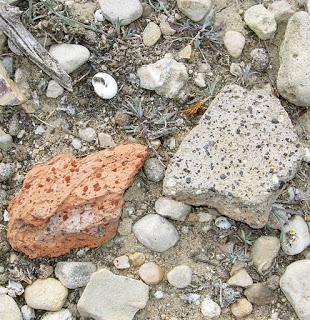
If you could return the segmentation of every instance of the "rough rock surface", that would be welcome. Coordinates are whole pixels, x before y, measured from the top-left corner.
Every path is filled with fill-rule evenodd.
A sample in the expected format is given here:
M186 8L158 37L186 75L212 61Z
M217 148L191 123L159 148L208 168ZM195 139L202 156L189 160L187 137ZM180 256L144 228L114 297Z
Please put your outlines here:
M261 4L250 7L245 13L244 18L245 22L251 30L253 30L256 34L261 40L267 40L273 38L277 29L277 24L275 19L274 14L269 11Z
M179 239L178 233L174 225L164 218L159 215L155 214L148 214L141 219L136 222L133 227L133 231L138 240L145 246L151 250L159 252L163 252L174 246Z
M77 305L79 313L84 317L91 317L96 320L118 319L119 320L131 320L137 311L145 307L149 298L149 287L141 281L136 280L122 276L115 275L107 269L101 269L93 274L90 281L86 287Z
M143 12L143 7L139 0L99 0L99 2L103 16L111 22L114 23L119 20L121 25L127 25L139 18L140 18Z
M194 128L183 141L167 169L163 186L164 194L183 202L198 206L205 205L216 208L221 213L233 219L244 222L255 228L261 228L267 223L272 204L277 197L279 188L287 181L293 178L297 171L302 158L303 150L294 131L290 120L279 100L266 91L260 90L248 91L236 85L225 86L213 101L200 121L199 125Z
M239 31L228 30L225 34L223 38L224 44L230 55L235 58L239 58L241 55L246 42L245 38L242 33L238 32Z
M189 18L194 21L197 22L201 20L211 11L212 7L212 1L210 0L177 0L177 4L180 11Z
M136 174L142 166L148 151L143 145L135 144L124 144L111 149L107 149L80 159L64 154L55 157L46 163L34 166L25 177L22 190L9 204L9 214L8 239L15 250L23 252L32 258L43 256L58 256L80 247L96 247L113 237L116 233L125 191L131 184Z
M140 86L145 89L154 90L158 94L163 96L167 98L175 98L188 80L188 75L186 67L183 63L178 62L173 59L169 57L164 57L166 58L161 59L155 63L147 65L145 65L138 69L138 75L140 79Z
M284 39L280 51L280 67L278 72L277 85L280 94L289 101L294 104L300 106L310 106L310 25L310 14L301 11L294 14L289 21L287 27Z
M293 307L298 316L300 320L306 320L310 319L310 272L309 274L310 266L310 260L299 260L289 265L280 280L280 285L281 289Z
M155 45L160 38L161 36L161 30L159 26L155 23L153 22L149 22L143 32L142 36L144 45L149 47Z
M62 68L68 73L70 73L74 71L87 62L90 57L90 51L85 47L80 45L63 43L61 44L54 45L50 48L49 52L59 63Z
M9 296L4 294L0 294L0 319L3 320L23 320L22 315L17 304L14 300L14 299Z
M286 21L293 15L295 11L294 8L288 1L284 0L279 0L281 1L276 1L268 5L268 10L273 13L275 18L277 22L282 22Z
M27 304L34 309L37 309L51 311L59 311L63 306L65 302L68 295L68 289L63 286L60 281L52 278L45 279L38 279L30 285L26 287L25 292L25 299Z

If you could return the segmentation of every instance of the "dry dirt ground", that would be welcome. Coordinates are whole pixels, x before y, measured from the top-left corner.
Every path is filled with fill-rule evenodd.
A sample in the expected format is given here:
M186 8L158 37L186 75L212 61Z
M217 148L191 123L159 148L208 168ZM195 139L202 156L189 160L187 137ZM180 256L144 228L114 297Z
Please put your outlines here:
M175 112L175 116L168 122L167 126L177 126L177 131L173 136L176 141L176 149L170 146L171 136L163 137L157 151L167 163L176 150L185 134L198 122L203 109L188 118L182 113L190 104L206 97L205 90L195 86L192 78L186 88L187 96L182 100L172 101L140 88L136 72L141 65L157 61L167 53L176 53L190 43L197 32L194 27L187 27L185 19L179 20L176 28L180 31L170 38L163 38L152 48L143 47L141 34L148 21L159 22L159 15L166 12L153 10L148 17L143 17L116 33L110 23L106 22L96 26L108 34L106 42L102 40L101 33L65 25L38 2L33 2L33 23L24 13L24 20L31 32L44 41L78 43L87 47L92 54L89 62L71 75L75 83L73 93L65 92L64 98L48 99L45 94L48 77L24 57L16 56L8 48L2 56L13 56L15 69L22 68L27 76L30 96L36 100L35 114L28 114L18 108L0 108L0 126L9 131L10 126L18 124L18 131L24 135L14 138L15 145L8 153L2 152L3 162L14 162L17 166L16 178L1 186L10 196L16 193L21 185L23 176L35 163L42 162L59 153L68 151L78 156L82 156L100 149L99 144L84 143L85 148L80 151L74 150L70 143L81 127L91 126L98 132L105 132L112 135L117 144L133 139L145 143L139 131L132 133L123 125L134 126L137 119L124 116L125 107L136 97L140 97L146 112L157 112L160 119L170 112ZM192 267L194 276L191 287L180 290L171 287L166 281L151 287L149 303L146 308L138 313L134 319L160 320L203 319L199 306L184 302L179 296L189 293L198 293L203 297L208 294L219 302L221 283L225 283L229 277L229 272L235 260L249 255L251 245L244 242L253 240L264 234L280 236L278 232L269 229L253 230L241 223L237 223L228 231L219 229L212 224L198 222L194 220L176 223L181 238L176 246L164 253L158 254L147 249L137 242L133 234L126 236L117 235L114 239L102 247L91 250L77 250L61 258L28 260L24 255L11 251L6 252L4 242L0 246L0 266L5 267L5 273L0 275L0 285L6 285L10 269L17 268L33 277L37 274L40 264L54 266L59 261L92 261L98 266L105 266L115 273L138 278L137 270L131 268L125 271L117 270L113 264L113 259L123 254L137 251L144 252L148 261L155 261L167 271L177 264L186 264ZM228 70L233 61L223 46L204 39L190 61L185 62L192 75L205 58L212 67L213 75L208 78L210 83L217 81L216 91L230 83L241 83ZM134 207L134 212L130 217L134 222L146 214L154 212L154 202L161 194L162 183L151 183L141 172L132 187L127 191L125 208ZM264 43L246 28L246 47L240 60L250 64L250 51L254 48L262 47L267 49L270 55L272 68L266 73L257 73L255 82L247 85L261 86L270 83L273 87L278 67L278 51L285 29L284 24L279 26L275 39ZM298 319L280 289L275 289L277 301L274 305L255 306L253 312L247 319ZM116 79L120 88L118 95L113 100L105 101L96 96L91 85L91 76L102 70L108 70ZM248 269L255 283L264 281L272 275L281 275L289 263L303 256L287 256L281 251L275 264L265 277L260 276L248 260ZM94 2L74 2L73 9L65 11L73 18L84 22L93 18L91 14L98 5ZM220 22L223 10L243 11L259 1L216 0L216 14ZM309 188L309 168L304 164L300 172L290 184L302 190ZM306 110L290 104L283 100L284 106L298 128L298 119ZM72 290L65 306L73 310L82 291ZM165 4L165 10L172 16L177 12L176 1L168 0ZM221 319L233 319L229 307L222 309ZM306 202L288 207L293 210L308 210ZM74 107L75 115L60 111L58 107ZM158 289L165 293L164 299L156 300L153 295ZM34 134L37 125L42 125L46 131L41 135ZM299 129L300 139L309 144L303 130ZM154 130L164 127L150 121L149 126ZM288 199L287 185L280 199ZM196 214L209 208L194 208ZM6 227L0 216L0 226L3 231ZM25 304L21 295L17 300L20 305ZM91 9L79 11L82 5ZM123 218L128 214L128 210L124 209ZM2 206L2 213L6 208L5 201ZM234 253L228 251L234 244ZM22 7L27 10L27 3L23 3ZM246 239L242 238L242 231L246 234Z

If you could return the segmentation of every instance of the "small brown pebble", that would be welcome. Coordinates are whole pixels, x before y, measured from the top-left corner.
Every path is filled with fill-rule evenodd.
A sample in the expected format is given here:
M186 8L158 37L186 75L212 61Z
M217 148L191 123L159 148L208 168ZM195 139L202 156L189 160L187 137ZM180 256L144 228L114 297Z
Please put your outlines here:
M114 117L115 124L116 124L120 126L125 126L129 124L130 122L130 116L127 114L123 112L120 111L116 112L116 113Z
M246 299L245 298L241 298L231 305L231 311L233 315L237 318L243 318L247 316L252 313L253 308L252 304Z
M138 252L135 252L128 255L129 260L132 267L139 267L144 264L145 260L145 255L142 253Z
M155 263L153 262L147 262L140 267L139 271L139 275L142 280L147 284L156 284L160 283L163 279L164 275L164 272L162 268Z

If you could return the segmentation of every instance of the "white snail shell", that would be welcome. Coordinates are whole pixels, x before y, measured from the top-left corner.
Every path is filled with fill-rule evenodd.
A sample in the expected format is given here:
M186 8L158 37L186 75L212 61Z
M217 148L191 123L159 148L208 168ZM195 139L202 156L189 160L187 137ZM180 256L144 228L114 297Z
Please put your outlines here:
M92 84L94 88L94 90L98 96L104 99L111 99L117 94L118 88L117 84L114 78L108 74L106 73L97 73L92 79Z
M97 22L103 22L105 19L103 15L102 16L102 12L99 8L98 10L96 10L94 14L95 20Z

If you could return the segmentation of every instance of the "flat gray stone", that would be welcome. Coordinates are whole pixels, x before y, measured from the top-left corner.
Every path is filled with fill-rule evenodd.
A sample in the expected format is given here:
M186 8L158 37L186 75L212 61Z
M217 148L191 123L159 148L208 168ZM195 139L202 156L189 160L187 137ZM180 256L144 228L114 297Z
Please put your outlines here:
M191 206L184 203L167 198L163 197L161 197L155 201L155 211L162 216L167 217L173 220L184 221L190 212L191 210Z
M61 95L63 94L64 90L65 89L56 82L57 81L51 80L48 84L47 90L46 92L46 96L50 98L57 98Z
M274 261L278 254L280 249L280 242L278 238L277 237L269 236L260 236L254 243L252 247L252 260L254 265L258 272L258 273L263 274L273 265Z
M92 273L96 271L96 267L93 263L89 262L58 262L55 269L55 274L56 276L64 286L70 289L74 289L86 286L90 279Z
M173 159L168 166L163 184L163 190L164 194L179 201L197 206L205 205L215 208L221 213L233 219L244 222L255 228L261 228L267 223L272 204L277 197L283 182L289 181L295 176L302 158L304 150L300 145L289 117L277 98L265 90L257 90L249 91L236 85L231 85L223 88L213 101L197 126L185 137Z
M310 106L310 27L310 15L305 12L301 11L294 14L289 21L287 27L284 39L280 51L280 67L278 72L277 85L280 94L290 102L298 106Z
M141 17L143 12L143 7L139 0L99 0L100 5L102 14L106 19L113 23L119 20L121 25L127 25Z
M133 233L142 244L151 250L159 252L163 252L174 246L179 239L178 233L176 229L173 224L166 219L156 214L148 214L136 222L133 227Z
M7 295L0 295L0 320L23 320L22 315L17 304L14 299Z
M141 281L136 280L122 276L115 275L107 269L101 269L93 274L81 297L78 302L77 307L81 316L86 317L90 317L96 320L105 320L109 319L126 320L131 320L139 309L143 309L147 304L149 297L149 287Z
M90 57L90 51L85 47L80 45L72 44L67 44L63 43L61 44L54 45L50 48L49 52L53 58L57 60L62 68L68 73L70 73L74 71L87 62Z
M310 318L310 260L299 260L289 265L280 280L280 287L284 294L291 304L294 309L300 320L309 320Z

